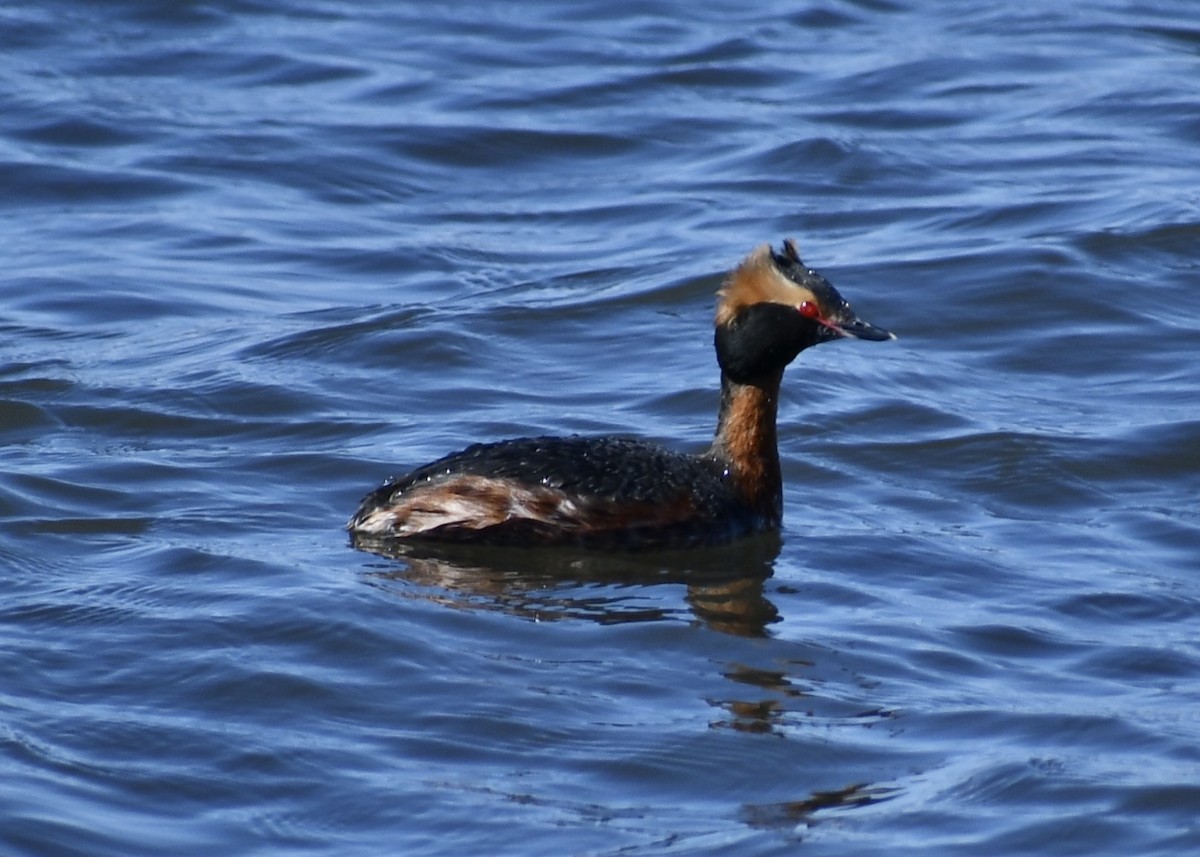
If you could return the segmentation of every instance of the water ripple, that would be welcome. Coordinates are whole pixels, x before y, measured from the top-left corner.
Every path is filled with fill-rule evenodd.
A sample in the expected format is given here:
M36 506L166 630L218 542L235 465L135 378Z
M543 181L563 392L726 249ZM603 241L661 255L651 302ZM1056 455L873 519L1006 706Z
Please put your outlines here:
M1196 30L1183 4L1015 7L971 2L936 11L892 1L814 7L583 3L504 6L66 3L0 10L7 76L0 112L0 172L9 264L0 291L0 567L0 688L1 848L15 853L162 854L462 851L487 854L986 853L1190 854L1196 850L1197 583L1196 259ZM619 432L695 451L710 441L719 393L710 317L723 272L754 245L789 235L866 317L900 333L886 348L847 342L806 351L784 379L779 421L787 513L780 537L712 552L647 556L356 551L340 527L360 496L383 478L474 441L545 432Z

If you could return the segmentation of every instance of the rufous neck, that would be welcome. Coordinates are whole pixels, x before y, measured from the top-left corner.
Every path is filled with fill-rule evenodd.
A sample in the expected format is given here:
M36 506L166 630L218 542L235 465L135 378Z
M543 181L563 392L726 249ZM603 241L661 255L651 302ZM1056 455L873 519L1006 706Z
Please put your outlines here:
M725 464L737 490L752 507L778 522L782 514L782 485L776 427L779 388L782 375L781 371L749 383L735 382L722 372L721 401L711 454Z

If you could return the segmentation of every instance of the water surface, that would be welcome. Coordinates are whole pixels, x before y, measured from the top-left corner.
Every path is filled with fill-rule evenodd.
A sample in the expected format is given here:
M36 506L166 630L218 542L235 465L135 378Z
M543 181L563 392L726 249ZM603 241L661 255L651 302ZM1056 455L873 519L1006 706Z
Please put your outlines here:
M0 10L0 206L7 264L0 292L0 670L0 850L12 855L311 854L1191 854L1200 849L1200 583L1197 251L1200 247L1200 32L1190 3L1067 3L1025 8L979 3L613 4L57 3ZM488 550L385 557L353 550L340 528L364 493L384 478L475 441L538 433L624 433L696 451L710 439L717 398L710 311L722 274L755 245L787 236L874 322L900 334L895 344L841 343L806 352L787 375L779 419L786 485L784 532L719 550L646 556Z

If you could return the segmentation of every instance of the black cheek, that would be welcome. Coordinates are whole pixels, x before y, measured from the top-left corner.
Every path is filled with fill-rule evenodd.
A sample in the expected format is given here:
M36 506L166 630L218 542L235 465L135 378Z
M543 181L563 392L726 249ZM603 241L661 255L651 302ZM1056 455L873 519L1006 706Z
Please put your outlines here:
M816 342L817 325L800 315L794 308L778 304L758 304L745 309L729 322L716 329L714 339L719 365L732 380L743 383L758 379L781 370L796 357L800 350Z

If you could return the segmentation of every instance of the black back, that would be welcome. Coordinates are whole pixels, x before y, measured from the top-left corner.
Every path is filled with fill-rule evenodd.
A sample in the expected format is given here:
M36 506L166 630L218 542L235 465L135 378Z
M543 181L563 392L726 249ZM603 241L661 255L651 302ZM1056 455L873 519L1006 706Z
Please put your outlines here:
M568 493L635 503L664 503L677 498L683 491L699 496L723 496L727 490L722 483L722 468L715 460L674 452L646 441L614 437L530 437L485 444L477 444L432 462L380 488L390 497L422 483L432 483L449 476L470 475L511 480L522 485L558 489Z

